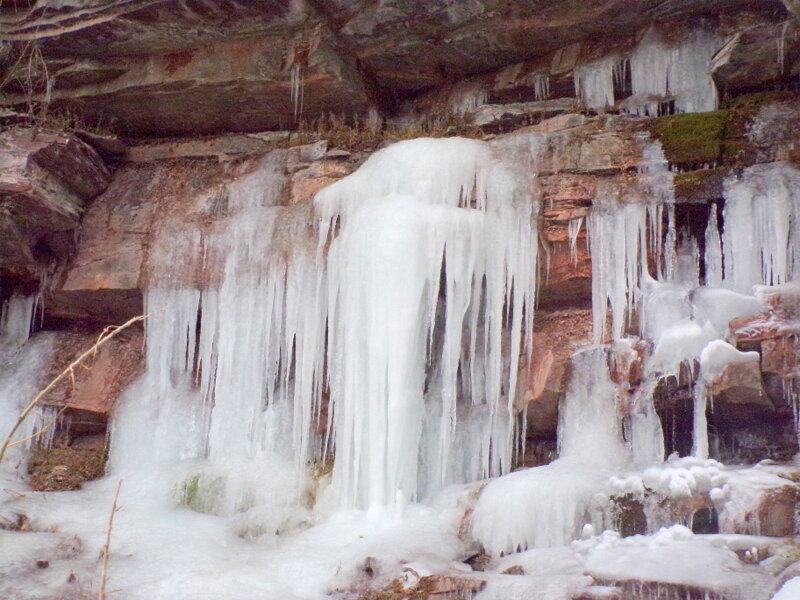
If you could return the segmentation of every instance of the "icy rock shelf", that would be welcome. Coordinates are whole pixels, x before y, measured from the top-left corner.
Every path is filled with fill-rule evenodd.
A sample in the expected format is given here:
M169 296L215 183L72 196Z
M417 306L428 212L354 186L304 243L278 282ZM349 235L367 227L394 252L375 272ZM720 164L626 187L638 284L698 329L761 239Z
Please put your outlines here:
M23 542L3 531L0 560L9 576L0 581L0 597L26 588L31 598L95 593L106 519L117 480L124 481L109 577L120 598L240 598L313 599L400 584L411 590L427 574L486 580L480 599L520 597L569 600L593 583L637 581L697 587L710 598L766 600L777 573L790 562L791 542L762 536L754 517L765 494L797 488L778 468L727 466L709 458L705 389L730 362L759 360L725 341L730 319L762 313L768 296L797 279L800 176L788 163L754 167L727 182L722 232L712 217L704 234L705 281L701 281L699 244L676 232L671 175L658 145L646 144L634 191L641 201L624 203L611 194L597 198L586 223L592 259L595 342L572 357L572 375L558 414L559 459L546 466L512 471L521 449L526 416L518 403L519 358L531 355L537 264L536 162L546 137L529 135L484 142L456 138L411 140L377 151L353 174L322 190L309 208L280 206L285 155L279 150L265 157L259 168L228 186L229 210L209 231L162 231L152 251L146 311L163 313L146 324L146 371L126 392L113 423L109 476L71 494L20 494L20 474L3 464L2 516L24 512L37 533ZM17 407L35 389L51 350L45 334L28 341L33 299L12 298L3 311L2 328L9 367L0 379L0 434L11 426ZM694 456L664 458L664 438L652 395L659 379L680 376L681 365L695 370ZM631 391L612 381L609 364L632 359L633 343L626 333L637 313L641 335L655 342L623 431L621 406ZM721 535L695 535L689 528L694 511L672 514L663 507L693 501L717 512ZM219 279L206 286L177 286L175 268L197 256L220 269ZM618 503L622 498L642 504L645 534L622 538L618 530ZM54 569L32 576L25 558L53 556ZM491 555L487 572L474 572L463 560L481 550ZM770 554L764 561L740 559L744 552ZM746 234L751 253L739 253L739 240ZM582 222L569 229L573 250ZM519 567L526 575L503 575L508 567ZM791 580L778 597L793 593Z

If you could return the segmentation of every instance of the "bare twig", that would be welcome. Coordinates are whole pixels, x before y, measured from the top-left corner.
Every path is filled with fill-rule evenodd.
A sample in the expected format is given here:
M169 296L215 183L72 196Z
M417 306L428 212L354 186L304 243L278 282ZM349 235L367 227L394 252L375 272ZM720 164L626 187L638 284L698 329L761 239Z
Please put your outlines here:
M43 434L56 423L58 419L70 405L66 404L61 407L54 417L45 425L33 434L25 438L9 443L8 448L13 447L37 438Z
M119 480L108 523L106 539L103 549L103 560L100 585L98 596L98 600L105 600L106 595L107 571L108 567L110 543L113 526L114 517L118 509L117 504L122 483L122 480Z
M95 356L100 347L115 336L135 323L145 320L151 315L141 315L131 319L122 325L106 327L100 335L94 345L83 353L58 375L42 390L36 396L23 410L0 448L0 461L1 463L8 448L16 443L11 440L19 428L32 411L53 388L66 376L72 377L75 369L91 356Z

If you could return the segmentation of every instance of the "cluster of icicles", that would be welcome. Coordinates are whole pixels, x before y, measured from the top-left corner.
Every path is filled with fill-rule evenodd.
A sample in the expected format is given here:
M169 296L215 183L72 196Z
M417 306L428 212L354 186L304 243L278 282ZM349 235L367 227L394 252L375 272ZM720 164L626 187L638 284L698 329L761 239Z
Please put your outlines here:
M531 178L544 136L518 135L491 143L455 138L404 141L376 153L353 174L319 192L312 206L282 206L285 153L272 152L255 171L228 186L226 212L210 231L164 232L151 253L152 280L145 298L148 312L146 373L129 389L114 422L111 467L115 472L156 473L161 465L192 464L191 484L173 481L187 505L228 516L262 505L294 505L303 491L296 483L311 464L334 460L327 499L334 508L397 505L430 497L444 486L504 475L512 469L526 423L516 403L519 359L531 351L537 256L535 184ZM787 163L753 167L727 182L722 236L713 210L705 236L705 284L701 287L697 242L677 240L670 173L657 145L650 145L638 177L642 200L628 203L612 196L598 197L587 223L593 266L596 339L621 339L635 309L640 315L641 334L656 341L646 369L653 378L676 373L681 363L700 360L702 377L711 378L727 361L752 359L722 341L729 319L761 311L762 302L747 293L754 284L782 284L799 275L800 173ZM472 518L474 535L492 552L565 544L579 535L597 490L619 469L662 462L664 450L660 424L646 392L633 405L630 440L623 442L615 406L618 390L608 376L606 350L596 346L574 357L576 370L560 413L558 462L497 478L484 489ZM182 284L176 270L200 255L220 272L203 286ZM709 455L703 424L704 396L699 393L694 445L697 458ZM23 321L4 317L7 338L21 335L9 324ZM18 302L6 310L30 310L29 304ZM652 276L647 256L659 255ZM198 485L214 492L198 499Z
M512 171L498 156L515 154L483 142L461 139L418 139L376 152L357 172L318 193L312 210L277 205L284 184L282 151L268 156L259 170L229 186L227 215L207 237L189 232L178 244L173 231L153 254L154 283L145 296L148 313L169 307L147 325L147 373L129 395L132 409L117 417L112 462L117 468L140 467L143 441L156 462L205 457L213 464L258 461L267 456L292 460L297 470L335 455L330 491L339 507L364 507L416 500L450 484L501 475L513 466L516 416L513 406L519 357L530 349L536 264L536 210L529 180ZM173 288L170 269L178 254L188 256L204 251L209 263L225 265L219 283L203 289Z

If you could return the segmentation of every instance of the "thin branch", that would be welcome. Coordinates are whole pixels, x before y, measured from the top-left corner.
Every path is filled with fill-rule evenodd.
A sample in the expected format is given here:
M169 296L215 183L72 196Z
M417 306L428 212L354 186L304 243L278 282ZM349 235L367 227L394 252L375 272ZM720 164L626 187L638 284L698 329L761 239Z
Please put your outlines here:
M82 364L82 362L91 356L95 356L99 348L108 341L127 328L136 323L146 319L151 315L141 315L131 319L122 325L118 326L110 326L105 328L94 345L83 353L58 375L41 391L37 395L25 408L20 414L17 420L0 448L0 461L1 463L8 448L12 443L12 439L21 425L32 411L51 390L64 378L68 375L72 376L75 368Z
M107 570L110 552L110 543L113 525L114 516L118 510L117 505L118 500L122 483L122 480L119 480L108 523L106 539L103 549L103 560L99 594L98 595L98 600L105 600L106 596Z
M28 437L9 443L8 448L13 447L34 439L38 438L57 422L58 418L64 413L66 409L70 407L70 404L65 404L49 422L40 429Z

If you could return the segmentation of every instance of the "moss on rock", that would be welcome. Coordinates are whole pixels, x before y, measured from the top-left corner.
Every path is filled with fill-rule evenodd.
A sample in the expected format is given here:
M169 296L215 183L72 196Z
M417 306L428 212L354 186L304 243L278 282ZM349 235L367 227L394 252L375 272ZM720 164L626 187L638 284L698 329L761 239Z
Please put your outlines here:
M722 153L722 145L729 116L729 111L725 110L703 113L690 113L664 117L654 119L650 125L651 134L661 142L666 157L670 163L695 165L716 163L720 160Z

